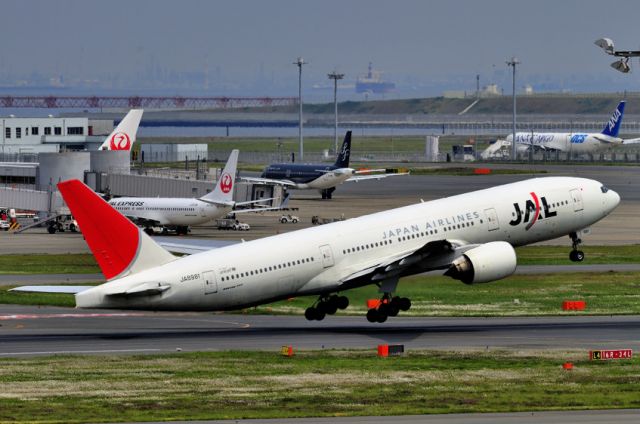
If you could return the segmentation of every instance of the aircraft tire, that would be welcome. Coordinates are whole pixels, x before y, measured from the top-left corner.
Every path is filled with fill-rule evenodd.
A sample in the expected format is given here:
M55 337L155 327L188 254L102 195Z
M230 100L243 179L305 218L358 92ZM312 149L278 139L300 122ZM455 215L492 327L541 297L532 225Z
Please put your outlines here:
M307 320L312 321L316 319L317 311L314 307L308 307L305 311L305 317Z
M329 315L333 315L337 312L338 308L337 300L337 296L331 296L325 303L324 309L327 314Z
M342 310L346 309L349 305L349 299L345 296L338 296L337 299L337 303L338 309Z
M571 251L569 256L571 261L576 262L581 262L583 261L585 256L583 252L579 250L573 250L575 251Z
M367 320L372 323L378 322L378 311L375 309L369 309L366 315Z
M404 297L402 298L398 298L398 306L401 311L408 311L411 307L411 302L409 298Z

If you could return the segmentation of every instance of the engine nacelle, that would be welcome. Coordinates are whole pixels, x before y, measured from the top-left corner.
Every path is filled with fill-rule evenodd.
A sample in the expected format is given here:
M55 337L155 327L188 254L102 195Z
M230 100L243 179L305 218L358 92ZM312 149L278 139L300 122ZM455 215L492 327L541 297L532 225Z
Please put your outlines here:
M513 274L516 268L517 260L515 252L513 248L509 243L501 241L487 243L467 251L460 257L453 261L451 267L443 274L461 281L466 284L485 283L501 279Z

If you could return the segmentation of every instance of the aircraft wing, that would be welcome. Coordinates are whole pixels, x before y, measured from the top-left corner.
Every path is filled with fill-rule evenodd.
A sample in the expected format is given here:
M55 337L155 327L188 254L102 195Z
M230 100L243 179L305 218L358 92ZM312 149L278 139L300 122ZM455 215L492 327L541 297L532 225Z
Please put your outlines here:
M294 187L297 185L293 181L287 180L282 180L265 178L257 177L239 177L240 180L253 183L262 184L269 184L280 185L290 187Z
M355 175L346 180L348 182L357 182L365 180L379 180L387 177L396 176L409 175L409 172L405 172L401 173L388 173L382 174L360 175Z
M227 240L205 239L199 239L189 238L189 239L173 237L155 237L152 239L169 252L182 254L186 255L190 255L231 245L236 244L241 242L241 240Z
M429 242L417 249L390 256L373 264L367 264L359 270L355 270L339 279L342 285L356 285L364 280L373 283L396 279L404 275L441 269L447 269L455 259L459 257L466 251L479 246L475 244L469 244L460 240L439 240Z

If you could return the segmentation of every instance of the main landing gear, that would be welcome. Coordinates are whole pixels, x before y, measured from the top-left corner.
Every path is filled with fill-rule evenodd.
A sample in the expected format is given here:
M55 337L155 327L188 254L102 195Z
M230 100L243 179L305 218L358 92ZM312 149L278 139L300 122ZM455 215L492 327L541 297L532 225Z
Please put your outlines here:
M373 323L374 322L382 323L386 321L388 317L396 317L400 311L408 311L411 306L411 302L409 298L394 296L392 298L390 293L385 293L377 307L369 309L366 315L368 321Z
M332 295L330 296L326 296L320 297L314 305L305 310L305 318L310 321L315 320L322 321L326 315L332 315L336 313L338 309L343 310L347 308L349 304L349 299L345 296Z
M574 262L583 262L585 255L581 250L577 250L582 241L575 232L569 234L572 241L572 250L569 256L570 260Z
M335 187L327 189L325 189L321 190L322 199L332 199L332 194L335 190Z

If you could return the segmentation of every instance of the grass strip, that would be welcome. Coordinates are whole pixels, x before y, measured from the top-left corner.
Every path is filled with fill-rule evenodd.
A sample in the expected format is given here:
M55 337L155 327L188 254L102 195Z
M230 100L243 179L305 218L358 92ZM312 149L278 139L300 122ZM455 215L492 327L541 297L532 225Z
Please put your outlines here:
M468 286L447 277L437 276L415 276L402 279L396 294L411 298L412 304L410 311L400 313L404 316L544 316L587 314L591 315L640 314L640 272L607 272L536 275L515 275L503 280L485 284ZM7 292L8 287L1 287L0 292L0 304L17 304L63 306L74 306L73 295ZM305 309L316 301L316 296L295 298L244 310L247 314L285 314L302 315ZM380 299L377 287L372 285L344 292L350 299L350 307L339 314L362 315L366 313L366 299ZM587 306L586 311L561 311L562 300L586 300Z
M0 274L66 274L99 273L100 270L92 254L10 254L8 255L0 255Z
M369 351L320 351L298 352L292 358L282 357L275 352L251 352L191 353L139 356L61 356L14 359L0 358L0 377L3 383L0 395L0 421L63 423L304 417L525 411L542 410L640 408L640 358L611 362L589 362L585 351L542 352L514 351L476 352L411 351L401 357L377 358L373 346ZM563 371L561 364L569 360L575 364L572 371Z

